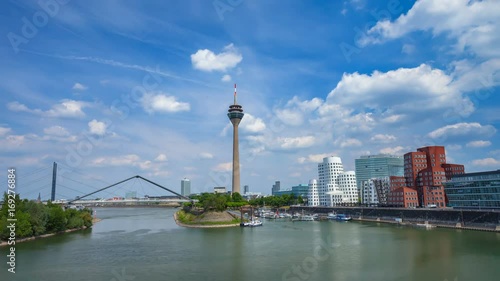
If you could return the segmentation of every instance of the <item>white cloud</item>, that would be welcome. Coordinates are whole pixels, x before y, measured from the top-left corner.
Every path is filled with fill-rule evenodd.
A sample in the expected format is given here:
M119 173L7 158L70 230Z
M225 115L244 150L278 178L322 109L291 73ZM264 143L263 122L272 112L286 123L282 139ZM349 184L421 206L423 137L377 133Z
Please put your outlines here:
M467 142L466 147L471 147L475 148L486 147L491 145L491 143L490 141L479 140L475 141Z
M305 118L304 116L320 108L324 101L318 98L314 98L310 100L306 100L302 101L296 95L293 98L289 100L283 109L276 109L276 115L284 124L294 126L298 126L303 124Z
M221 78L222 83L223 82L229 82L233 79L232 78L230 75L226 74Z
M23 104L20 103L16 101L15 102L11 102L7 104L7 108L11 111L18 112L29 112L31 111L28 107Z
M417 115L422 112L440 112L446 109L460 112L461 116L467 116L474 111L474 104L451 84L452 78L439 69L433 69L430 65L423 64L414 68L402 68L385 72L375 71L370 75L355 73L350 74L344 73L341 80L333 91L328 94L327 103L332 104L338 104L343 107L352 108L364 108L377 111L382 113L390 109L391 115L412 114Z
M500 161L493 158L486 158L484 159L477 159L472 161L473 165L478 166L498 166L500 165Z
M159 162L163 162L167 161L167 156L164 154L159 154L155 159L155 161Z
M213 157L213 154L207 152L203 152L199 154L199 157L202 159L213 159L214 155Z
M405 152L403 147L401 146L398 146L394 147L389 147L381 149L380 152L382 154L399 155L404 154Z
M340 147L342 148L346 147L361 146L362 144L362 142L357 139L351 138L348 139L340 141Z
M402 120L404 117L404 115L400 114L396 114L398 115L391 115L387 117L384 117L381 121L385 123L395 123Z
M199 70L206 71L225 71L235 67L241 62L243 58L239 52L232 43L224 47L224 51L216 55L213 51L207 49L199 50L194 54L191 55L191 61L194 68Z
M459 150L463 147L461 145L455 144L450 144L452 145L447 145L446 148L448 150Z
M287 102L287 106L292 107L290 106L295 106L299 108L302 111L309 112L313 111L317 109L323 104L323 100L319 98L314 98L310 100L306 100L302 101L296 96L295 95L292 99Z
M72 88L74 90L78 90L82 91L88 89L88 87L84 85L77 82L77 83L74 84Z
M328 157L334 155L333 153L326 153L322 154L311 154L306 157L299 157L297 160L298 163L319 163L323 161L323 158Z
M500 1L494 0L475 1L471 0L445 0L441 1L427 0L421 0L415 2L410 10L393 21L386 19L379 21L361 37L358 43L362 46L382 43L388 40L402 38L413 32L431 32L434 38L439 37L452 43L446 44L439 42L440 52L455 53L460 60L451 62L449 67L453 80L449 85L462 92L467 92L494 87L500 85L500 47L500 18L497 14L500 10ZM468 116L472 107L468 99L464 99L461 106L457 102L460 100L454 100L454 110L451 114L462 117ZM443 49L447 45L451 46L449 49ZM404 46L403 51L410 51ZM462 113L461 107L467 112Z
M362 45L381 43L390 39L400 38L407 34L416 31L432 31L433 35L445 34L450 38L455 40L455 51L462 52L468 49L481 56L488 57L495 57L500 55L500 50L494 47L500 45L500 19L497 14L500 9L500 2L496 0L473 1L463 0L444 0L440 1L428 0L421 0L416 2L410 10L392 22L386 19L380 21L367 32L366 36L362 37L358 42Z
M216 171L221 172L225 172L232 171L232 162L224 162L226 163L221 163L214 167L213 170ZM240 166L241 168L241 163Z
M121 156L115 157L101 157L97 158L92 161L92 165L97 166L127 166L138 167L143 170L145 170L151 167L152 162L148 160L146 161L142 161L138 155L134 154L130 154L128 155Z
M414 53L416 49L414 45L408 44L404 44L402 48L402 53L410 55Z
M81 117L85 116L84 111L83 113L82 109L86 104L83 102L76 101L72 100L66 100L58 104L57 104L51 109L47 112L48 116L55 117Z
M244 117L241 121L239 126L240 126L242 130L252 133L258 133L263 131L267 128L264 122L261 118L254 117L254 116L248 113L245 113Z
M456 123L458 124L448 125L444 126L429 133L428 136L434 139L439 139L444 138L444 139L452 137L463 136L477 137L478 136L489 137L493 135L496 131L494 127L490 125L486 125L484 126L478 123Z
M107 125L103 122L98 121L95 119L91 120L93 121L88 122L88 125L90 133L96 135L101 136L105 135L107 129Z
M181 102L177 101L176 97L172 96L162 93L157 93L155 94L151 93L147 93L142 97L141 102L144 110L149 113L158 112L167 112L171 113L185 111L190 111L190 104L185 102Z
M70 134L64 127L60 126L52 126L48 128L45 128L44 130L44 134L52 136L61 137L69 136Z
M309 147L315 144L316 140L317 139L313 136L303 136L299 137L278 137L277 142L282 149L287 149L302 148Z
M10 135L6 137L7 143L12 146L19 146L23 144L24 144L26 137L22 135Z
M3 136L7 134L11 131L11 128L4 127L0 127L0 136Z
M47 117L81 117L86 116L82 109L89 105L85 102L72 100L62 100L60 103L53 105L51 109L44 111L40 109L31 109L24 105L18 102L14 102L8 103L7 107L10 111L19 112L27 112Z
M278 110L276 111L276 115L284 124L294 126L298 126L302 124L303 122L303 115L299 111L295 111L290 109L284 109L282 110Z
M396 138L394 135L386 134L377 134L373 136L372 136L370 140L374 142L381 143L388 143L392 142L396 140Z

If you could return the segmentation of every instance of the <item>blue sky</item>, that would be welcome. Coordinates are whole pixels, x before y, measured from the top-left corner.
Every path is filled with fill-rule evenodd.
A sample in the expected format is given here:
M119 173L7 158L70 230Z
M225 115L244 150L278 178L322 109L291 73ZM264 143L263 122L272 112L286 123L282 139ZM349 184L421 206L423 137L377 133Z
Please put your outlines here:
M498 140L500 121L500 33L500 2L455 0L387 1L348 0L344 1L259 1L237 0L195 1L43 1L3 1L0 5L0 32L3 36L0 45L0 100L3 107L0 119L0 157L3 168L16 167L19 175L19 192L34 197L39 189L45 198L49 193L51 162L59 162L62 187L58 197L71 197L138 174L180 191L181 178L191 178L193 192L209 191L214 186L230 186L232 133L226 113L233 97L233 84L238 83L238 99L246 114L240 126L240 148L243 185L249 184L251 191L269 193L274 181L280 180L284 189L317 177L317 164L325 155L341 156L346 170L354 170L354 159L367 154L390 153L400 155L426 145L446 145L448 162L465 164L466 171L494 170L500 168L500 144Z

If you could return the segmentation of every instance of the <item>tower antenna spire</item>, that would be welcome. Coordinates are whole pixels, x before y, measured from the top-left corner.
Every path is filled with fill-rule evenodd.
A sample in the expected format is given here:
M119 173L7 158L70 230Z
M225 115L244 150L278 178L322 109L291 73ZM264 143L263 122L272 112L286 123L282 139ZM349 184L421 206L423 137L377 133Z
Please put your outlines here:
M237 102L237 86L235 82L234 87L234 103L236 106Z

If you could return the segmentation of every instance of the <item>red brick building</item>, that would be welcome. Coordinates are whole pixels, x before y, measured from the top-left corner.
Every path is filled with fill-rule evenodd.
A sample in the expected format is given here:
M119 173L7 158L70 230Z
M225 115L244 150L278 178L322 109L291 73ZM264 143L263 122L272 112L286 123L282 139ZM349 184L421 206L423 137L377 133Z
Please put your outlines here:
M423 207L434 205L437 207L445 207L447 200L444 190L443 182L451 178L452 175L464 173L464 165L450 164L446 163L446 155L444 146L429 146L420 148L415 152L409 152L404 155L404 166L406 185L418 192L419 205Z
M450 180L453 175L463 174L465 173L464 166L465 165L455 164L443 164L442 166L445 170L445 175L447 180Z
M406 187L406 180L404 176L390 176L390 191L393 191L397 189L398 188L402 187Z
M388 206L399 207L410 208L419 206L419 203L417 191L414 189L406 187L399 187L389 193L387 201Z

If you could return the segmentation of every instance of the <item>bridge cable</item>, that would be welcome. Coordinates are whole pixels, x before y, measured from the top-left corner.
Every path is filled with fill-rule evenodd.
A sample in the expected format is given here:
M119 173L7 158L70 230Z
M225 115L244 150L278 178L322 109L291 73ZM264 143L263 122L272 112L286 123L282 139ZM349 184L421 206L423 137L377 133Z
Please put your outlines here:
M67 203L70 204L75 201L80 200L84 198L99 192L105 190L109 188L117 185L128 181L135 178L140 177L138 176L135 176L131 177L113 184L100 189L96 191L92 192L80 197L77 199L72 200Z

